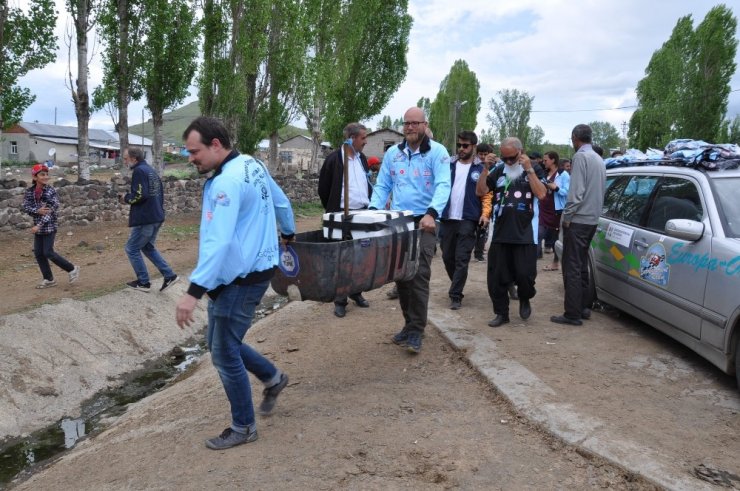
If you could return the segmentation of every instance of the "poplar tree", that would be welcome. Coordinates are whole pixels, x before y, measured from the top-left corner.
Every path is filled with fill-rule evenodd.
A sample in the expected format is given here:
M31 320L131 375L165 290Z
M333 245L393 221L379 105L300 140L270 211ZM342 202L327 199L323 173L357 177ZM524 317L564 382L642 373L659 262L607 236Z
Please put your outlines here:
M669 39L653 55L646 69L646 75L638 84L636 91L639 107L630 120L629 137L630 145L642 149L649 147L662 148L670 140L676 138L689 138L715 142L722 136L722 123L726 117L730 88L729 84L736 67L735 58L738 42L735 36L737 22L730 9L722 4L710 10L698 27L694 30L691 16L682 17L675 26Z
M119 143L121 152L129 146L128 127L128 106L132 100L139 100L142 96L141 76L142 70L141 46L142 30L142 0L103 0L99 14L98 34L106 46L102 58L105 69L102 86L97 87L93 93L94 108L99 109L112 102L118 112L118 121L115 129L119 135Z
M88 66L90 62L88 58L88 35L95 22L95 5L93 0L66 0L66 7L72 19L74 34L69 33L68 38L69 53L68 78L67 87L70 91L76 114L78 139L77 149L78 171L78 181L86 181L90 179L89 130L89 122L91 113L90 100L90 94L88 88ZM75 40L77 64L77 76L73 79L71 65L72 36Z
M152 117L153 129L152 164L161 176L164 171L162 132L164 112L180 104L188 94L187 90L195 74L199 34L195 19L194 6L187 0L144 0L143 17L145 28L145 39L142 46L142 84L148 107Z
M516 89L505 89L497 92L498 99L495 97L489 100L489 107L492 112L487 115L487 119L491 125L491 130L497 139L497 142L501 142L505 138L511 136L519 138L526 149L527 147L530 129L528 125L532 108L532 104L534 97L529 95L526 91L520 91Z
M479 95L480 84L474 72L470 70L467 63L463 60L457 60L441 83L439 92L429 108L429 125L434 134L435 140L443 144L451 155L455 153L456 135L463 130L474 131L477 125L477 116L482 101ZM424 104L423 98L418 102Z

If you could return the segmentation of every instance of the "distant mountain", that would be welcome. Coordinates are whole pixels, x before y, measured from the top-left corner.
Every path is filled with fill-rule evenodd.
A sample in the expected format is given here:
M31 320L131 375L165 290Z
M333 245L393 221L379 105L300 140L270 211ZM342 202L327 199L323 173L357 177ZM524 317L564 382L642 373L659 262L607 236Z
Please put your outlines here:
M182 134L192 120L201 115L198 101L195 101L172 111L164 114L164 122L162 130L163 140L170 143L180 144L182 141ZM142 124L133 125L129 127L129 132L151 139L153 138L153 126L150 118L148 121ZM310 132L306 129L289 125L278 131L281 141L299 134L310 136Z

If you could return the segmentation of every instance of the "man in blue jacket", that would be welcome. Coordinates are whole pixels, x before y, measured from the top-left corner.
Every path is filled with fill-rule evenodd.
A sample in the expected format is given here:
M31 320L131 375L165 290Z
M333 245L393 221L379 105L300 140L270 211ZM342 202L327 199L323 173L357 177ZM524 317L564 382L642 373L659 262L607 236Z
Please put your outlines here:
M209 295L208 312L207 343L212 355L212 363L218 372L231 407L231 424L220 435L204 442L209 449L220 450L258 440L248 372L253 373L265 386L259 413L268 416L274 407L278 395L287 386L288 377L261 354L242 341L278 264L280 252L276 222L280 224L280 232L284 242L292 240L295 232L294 216L288 198L274 181L262 163L247 155L241 155L232 148L227 130L218 119L200 116L190 124L183 134L190 161L201 174L213 173L204 186L198 262L191 276L188 291L176 304L176 322L181 328L194 322L193 312L198 301L205 293Z
M440 144L431 140L425 133L427 123L423 109L413 106L405 112L403 125L405 140L397 146L390 147L385 154L370 202L370 209L383 209L391 192L392 198L391 208L397 210L411 210L421 234L419 241L420 249L418 268L415 276L410 280L397 283L400 304L406 325L392 339L394 343L406 348L411 353L420 353L422 337L427 320L431 263L436 245L436 222L447 202L450 192L450 174L449 157L445 148Z
M489 222L492 193L480 197L476 196L476 186L485 165L476 158L477 135L473 132L465 130L457 134L457 156L450 164L452 185L449 200L442 213L440 229L440 241L444 265L451 282L448 293L450 298L450 309L457 310L461 308L464 287L467 279L469 262L476 242L478 225L485 229Z
M143 151L138 148L132 147L124 150L123 157L124 161L132 172L130 193L119 196L119 202L130 205L129 221L130 235L124 248L137 277L136 280L126 283L127 286L138 291L149 292L151 287L148 271L142 255L146 256L160 272L164 279L160 291L164 291L179 279L168 264L155 247L155 242L160 228L165 219L163 188L161 180L155 170L145 161Z

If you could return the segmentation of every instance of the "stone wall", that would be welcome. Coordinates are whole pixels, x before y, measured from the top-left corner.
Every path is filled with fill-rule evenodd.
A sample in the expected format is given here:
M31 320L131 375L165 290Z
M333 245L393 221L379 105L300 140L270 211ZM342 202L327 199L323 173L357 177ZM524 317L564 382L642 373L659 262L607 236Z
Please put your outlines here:
M59 218L60 225L72 225L85 226L92 222L111 221L127 222L130 205L123 205L118 202L117 195L128 192L131 180L127 177L115 177L109 182L91 180L84 183L72 183L64 179L57 180L54 185L57 190L61 203ZM24 193L30 182L13 179L0 180L0 232L28 229L33 225L31 217L21 210ZM200 213L202 190L205 179L184 180L166 177L163 181L165 192L165 208L168 215ZM275 180L281 187L293 203L305 203L318 201L316 176L300 179L290 176L276 176Z

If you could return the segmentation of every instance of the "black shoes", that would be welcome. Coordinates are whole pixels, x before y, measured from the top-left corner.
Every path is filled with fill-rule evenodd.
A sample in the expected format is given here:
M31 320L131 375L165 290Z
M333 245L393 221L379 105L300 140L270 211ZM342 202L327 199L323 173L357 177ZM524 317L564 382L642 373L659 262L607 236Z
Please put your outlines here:
M391 338L393 343L400 346L405 347L407 342L408 338L409 331L404 328L399 332L393 336Z
M349 298L353 300L358 307L364 308L368 308L370 305L368 301L363 297L361 293L357 293L359 294L352 295L351 294Z
M510 299L513 300L519 300L519 297L517 293L517 288L515 283L511 283L508 287L508 291Z
M421 333L417 331L410 331L407 336L406 345L407 351L412 354L418 354L421 350L422 342L421 337Z
M393 289L389 292L387 294L387 298L390 299L398 299L399 296L397 286L394 285Z
M461 307L461 300L457 299L451 299L450 307L448 307L452 310L459 310Z
M128 282L125 285L132 289L144 292L149 292L151 288L151 283L141 283L137 280L132 281Z
M346 313L346 305L335 304L334 313L335 316L341 318L345 317Z
M164 291L179 280L179 276L175 275L174 277L169 278L165 278L162 285L160 289L160 293Z
M217 450L224 450L239 445L256 441L258 437L256 430L245 433L240 433L233 430L229 427L224 430L219 436L205 441L205 445L210 449Z
M550 320L554 323L570 325L579 326L583 325L581 319L572 319L564 316L563 314L559 316L551 316Z
M282 372L279 383L263 390L263 399L259 408L259 412L262 416L266 416L270 414L274 408L278 396L287 385L289 380L286 374Z
M581 313L581 319L588 320L591 318L591 314L592 312L590 308L584 308Z
M519 310L519 314L521 318L526 320L527 319L531 316L531 307L529 299L524 299L520 300Z
M498 327L502 325L510 322L509 317L507 316L497 315L494 319L488 322L489 327Z

